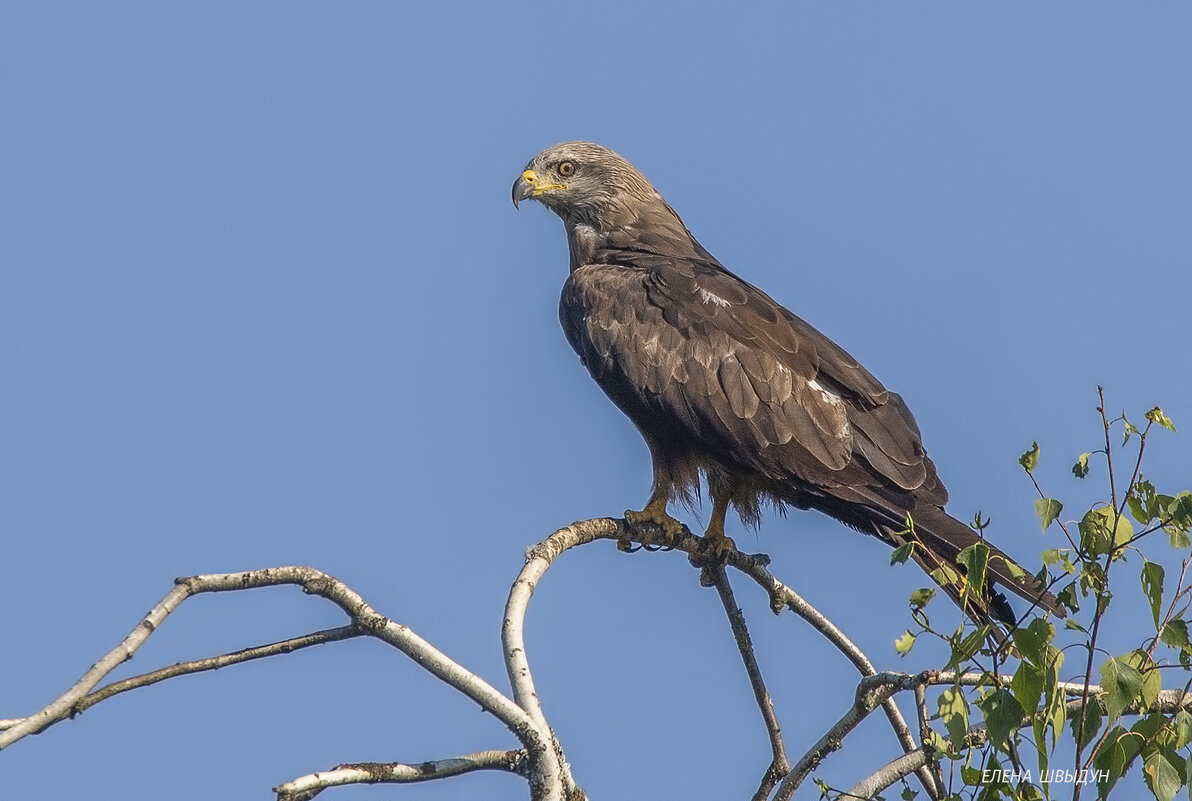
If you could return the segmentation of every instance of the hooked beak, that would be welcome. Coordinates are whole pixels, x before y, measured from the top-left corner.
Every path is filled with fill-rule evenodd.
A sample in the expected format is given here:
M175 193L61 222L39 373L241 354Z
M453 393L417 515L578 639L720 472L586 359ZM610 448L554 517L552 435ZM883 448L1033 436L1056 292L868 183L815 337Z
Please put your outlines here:
M514 183L512 189L512 202L517 209L520 202L528 198L535 198L548 191L567 188L562 184L542 184L534 170L526 169Z
M514 183L512 189L512 200L516 210L519 206L520 202L533 196L537 180L537 177L533 170L526 169L518 178Z

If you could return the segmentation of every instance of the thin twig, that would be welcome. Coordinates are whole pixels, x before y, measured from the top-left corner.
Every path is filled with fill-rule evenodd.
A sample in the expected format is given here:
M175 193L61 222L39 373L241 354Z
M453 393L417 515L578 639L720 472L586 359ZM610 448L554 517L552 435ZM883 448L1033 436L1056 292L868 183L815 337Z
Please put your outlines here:
M780 726L773 708L773 704L760 670L743 613L736 601L723 564L707 569L724 607L736 643L744 665L771 744L772 758L752 801L764 801L776 785L791 769L783 742Z
M919 739L924 748L932 739L932 732L929 722L926 693L926 683L920 683L915 686L914 690L916 707L918 712L919 724ZM938 760L931 760L926 767L931 769L941 796L943 795L944 781L943 770ZM994 676L998 677L996 670L996 661Z
M183 662L108 684L84 696L71 709L71 715L83 712L98 703L116 695L135 689L148 686L170 678L211 670L276 655L284 654L316 645L339 641L364 635L364 631L352 625L319 631L286 640L249 648L213 657ZM25 719L0 720L0 732L12 728Z
M1108 584L1110 569L1114 558L1117 530L1120 517L1117 513L1117 501L1110 436L1111 424L1106 414L1103 388L1098 386L1099 405L1097 409L1102 419L1105 439L1105 455L1111 494L1111 507L1115 510L1114 525L1111 533L1103 570L1102 581L1095 594L1095 608L1092 628L1088 640L1085 670L1085 690L1080 701L1078 716L1078 728L1076 734L1076 749L1074 759L1074 768L1078 770L1081 768L1085 737L1086 717L1085 713L1088 701L1092 667L1100 626L1107 608L1102 604ZM1078 782L1073 789L1073 801L1079 801L1081 786Z

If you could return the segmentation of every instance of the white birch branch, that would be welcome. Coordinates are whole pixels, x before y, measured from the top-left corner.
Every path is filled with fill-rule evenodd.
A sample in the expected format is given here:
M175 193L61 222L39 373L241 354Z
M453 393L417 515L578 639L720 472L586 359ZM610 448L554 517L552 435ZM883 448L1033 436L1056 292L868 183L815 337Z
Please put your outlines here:
M523 745L530 756L532 797L536 799L562 799L562 768L548 730L541 729L526 711L479 677L456 663L408 628L377 613L359 594L337 579L312 568L292 566L235 573L197 576L177 580L174 588L152 609L123 641L93 665L71 688L40 710L0 732L0 749L43 730L69 716L99 681L134 654L170 613L189 597L200 593L233 591L288 584L299 585L305 592L325 598L340 607L350 618L354 627L397 648L430 673L473 700L504 723Z
M698 561L702 553L702 540L686 531L676 542L668 540L657 526L650 524L631 524L620 518L596 518L574 523L555 532L528 552L526 565L511 591L502 634L506 660L515 699L530 706L538 705L522 637L522 623L526 608L537 582L555 558L568 549L602 539L613 539L623 546L633 543L681 551ZM769 558L765 555L732 551L725 555L724 564L750 577L769 595L772 609L777 613L786 607L810 624L841 652L865 676L876 675L877 671L866 655L836 626L795 591L774 577L768 570ZM905 753L914 751L918 746L905 719L894 702L888 696L881 705ZM936 799L940 793L930 770L921 770L918 775L929 795Z
M273 788L278 801L308 801L327 788L355 784L388 784L413 783L440 779L481 770L497 770L528 777L526 750L507 751L491 750L458 757L415 764L389 763L362 763L341 765L333 769L309 774Z
M183 662L108 684L86 695L71 707L71 715L80 713L100 702L121 693L151 685L170 678L197 673L276 655L284 654L316 645L362 636L364 632L351 625L316 632L261 646L257 646L218 656ZM25 720L24 718L0 720L0 732L10 729Z
M688 554L698 564L703 551L701 540L688 532L676 543L668 542L654 525L631 525L620 519L602 518L576 523L561 529L528 551L526 563L511 588L502 627L502 645L513 694L512 700L449 658L406 627L378 614L356 592L331 576L308 567L284 567L182 578L117 647L101 658L66 692L29 717L0 721L0 749L114 695L171 678L357 636L371 636L392 645L441 680L472 699L503 722L523 744L524 750L489 752L424 764L360 763L302 777L275 788L283 799L309 798L328 787L354 783L423 781L483 769L506 770L529 778L532 799L582 799L536 693L524 642L525 616L537 583L556 558L568 549L602 539L670 547ZM931 671L920 674L877 673L866 655L826 617L767 571L768 556L730 552L722 565L699 564L719 591L770 738L773 761L758 793L762 799L783 775L776 801L786 800L826 755L841 747L844 737L879 705L883 707L906 753L884 769L881 778L918 771L930 796L939 797L937 783L891 696L908 688L920 692L925 685L989 683L988 675ZM743 572L769 594L773 611L789 608L819 631L863 674L852 709L790 770L780 732L739 607L734 600L724 565ZM218 656L181 663L95 688L111 671L134 654L173 610L192 595L281 585L294 584L339 606L352 619L349 625ZM1087 691L1082 683L1060 683L1065 694L1079 698ZM1181 704L1174 692L1158 706ZM1089 697L1101 693L1095 684L1087 689Z
M913 772L927 765L931 759L928 750L922 747L914 751L901 755L877 770L850 789L846 794L861 799L869 799L880 793L888 787ZM959 748L981 747L986 741L986 731L983 723L968 729Z
M843 716L803 755L779 785L775 797L775 801L788 801L801 784L822 762L829 754L842 748L845 737L850 733L873 711L900 690L914 688L918 676L905 676L906 681L900 681L904 676L891 677L887 674L864 677L859 683L853 703Z

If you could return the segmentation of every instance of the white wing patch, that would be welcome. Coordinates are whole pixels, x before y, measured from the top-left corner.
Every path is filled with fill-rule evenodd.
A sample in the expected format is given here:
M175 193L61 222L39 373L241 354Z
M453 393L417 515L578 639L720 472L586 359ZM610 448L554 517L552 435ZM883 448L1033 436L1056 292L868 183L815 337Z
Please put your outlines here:
M839 429L834 435L839 439L844 439L850 435L850 431L845 404L840 396L827 390L813 378L806 386L819 392L823 400L832 406L839 417Z
M707 290L701 287L698 290L700 297L705 304L714 304L721 307L728 307L730 302Z
M819 392L825 401L835 406L840 406L844 403L839 396L825 389L814 379L808 382L809 387Z

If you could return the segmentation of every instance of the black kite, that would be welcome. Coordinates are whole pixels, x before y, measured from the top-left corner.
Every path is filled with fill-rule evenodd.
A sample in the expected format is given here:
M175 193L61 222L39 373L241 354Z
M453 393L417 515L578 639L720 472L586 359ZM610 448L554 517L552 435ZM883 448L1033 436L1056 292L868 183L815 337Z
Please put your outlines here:
M725 514L732 504L746 524L757 524L762 503L818 510L862 532L897 546L909 514L913 521L913 558L929 573L943 564L962 574L955 556L980 538L971 528L943 511L948 495L922 445L920 431L906 405L838 345L755 287L726 269L694 239L676 212L633 166L612 151L591 143L573 142L553 146L534 157L512 187L514 204L531 197L563 218L570 251L570 275L562 291L560 317L567 339L597 383L638 428L653 456L653 491L643 511L626 513L631 520L656 522L673 538L683 527L666 512L668 501L697 495L702 472L714 506L706 535L714 554L734 546L724 533ZM1064 614L1053 595L991 545L988 579L1060 616ZM1015 621L1005 597L986 590L984 597L968 597L967 611L979 620ZM959 604L963 583L944 581L940 585Z

